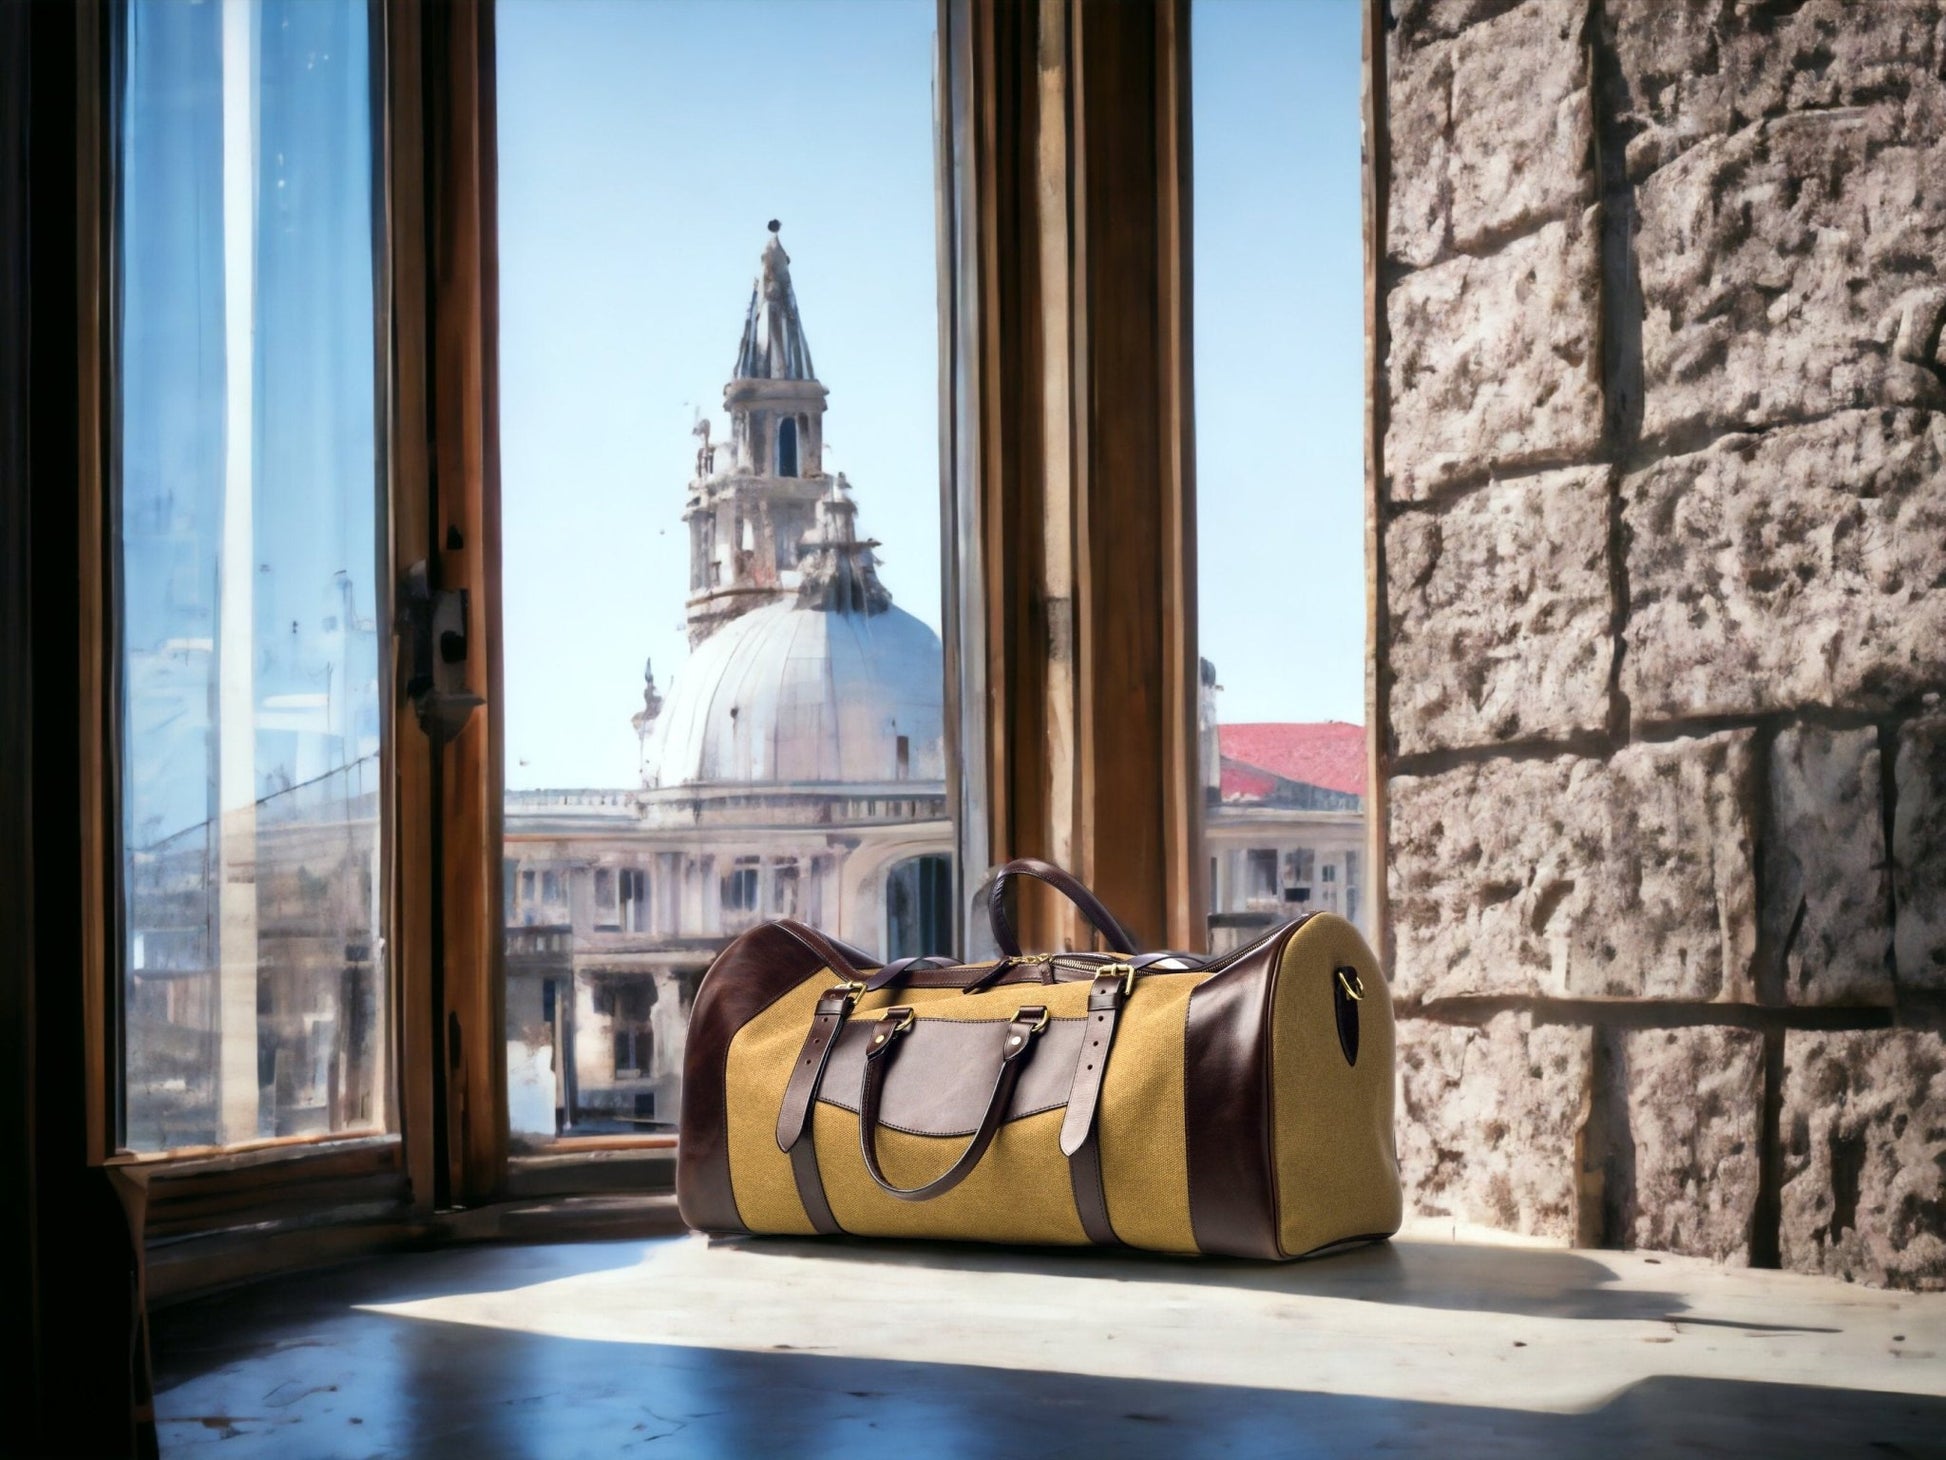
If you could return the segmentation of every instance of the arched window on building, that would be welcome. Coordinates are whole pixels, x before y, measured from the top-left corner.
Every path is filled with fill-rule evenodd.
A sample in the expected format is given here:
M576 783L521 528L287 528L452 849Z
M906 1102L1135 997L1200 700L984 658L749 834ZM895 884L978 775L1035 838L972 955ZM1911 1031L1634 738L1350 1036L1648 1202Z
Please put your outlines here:
M887 922L885 952L887 959L949 952L953 936L953 896L951 858L936 854L910 858L894 865L887 874L886 895Z
M799 474L798 459L798 427L796 419L788 417L779 422L777 444L777 475L785 477L794 477Z

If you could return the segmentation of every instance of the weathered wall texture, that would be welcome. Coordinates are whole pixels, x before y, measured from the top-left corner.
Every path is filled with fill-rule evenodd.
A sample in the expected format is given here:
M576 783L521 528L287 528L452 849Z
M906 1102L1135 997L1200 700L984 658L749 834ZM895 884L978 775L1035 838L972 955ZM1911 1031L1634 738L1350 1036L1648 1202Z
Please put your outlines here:
M1635 1244L1907 1286L1946 1288L1946 321L1946 1L1392 0L1377 151L1381 188L1378 725L1385 768L1389 940L1401 1023L1402 1162L1419 1211L1597 1244Z

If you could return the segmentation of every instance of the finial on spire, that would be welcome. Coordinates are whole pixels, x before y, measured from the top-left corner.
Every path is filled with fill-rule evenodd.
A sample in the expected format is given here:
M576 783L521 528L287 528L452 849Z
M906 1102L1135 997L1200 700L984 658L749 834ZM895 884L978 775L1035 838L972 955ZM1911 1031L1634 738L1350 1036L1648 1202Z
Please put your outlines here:
M781 233L781 225L780 220L773 218L768 221L767 226L768 231L773 235Z

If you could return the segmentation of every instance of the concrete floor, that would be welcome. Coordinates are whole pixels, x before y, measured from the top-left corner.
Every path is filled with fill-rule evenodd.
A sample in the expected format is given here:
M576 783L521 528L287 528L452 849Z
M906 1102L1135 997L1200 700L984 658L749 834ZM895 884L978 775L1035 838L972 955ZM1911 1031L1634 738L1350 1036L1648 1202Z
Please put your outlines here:
M165 1456L515 1456L1334 1456L1351 1454L1540 1456L1787 1455L1946 1456L1946 1295L1898 1295L1774 1272L1728 1271L1688 1259L1411 1239L1294 1266L1184 1261L1123 1255L786 1240L726 1242L682 1237L639 1242L446 1250L287 1279L165 1310L156 1325L160 1425Z

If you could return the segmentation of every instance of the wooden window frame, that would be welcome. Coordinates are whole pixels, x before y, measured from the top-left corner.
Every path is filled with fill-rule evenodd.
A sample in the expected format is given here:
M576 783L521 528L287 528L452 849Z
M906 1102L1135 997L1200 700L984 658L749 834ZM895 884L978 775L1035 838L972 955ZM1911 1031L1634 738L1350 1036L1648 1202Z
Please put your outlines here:
M497 806L462 793L496 752L483 719L437 753L419 727L406 687L410 656L394 614L383 710L392 769L380 810L390 1016L386 1129L139 1154L117 1147L117 1104L122 1076L119 813L115 500L115 86L112 0L80 0L74 8L77 220L79 738L81 838L76 939L87 1041L82 1070L87 1165L108 1171L158 1250L246 1226L260 1233L336 1221L398 1229L486 1186L473 1174L496 1157L492 1120L467 1119L492 1071L454 1060L452 1082L437 1080L439 1043L459 1011L478 1013L495 970L470 934L479 902L499 903L497 872L488 889L449 859L439 886L430 878L440 833L458 827L465 847L490 840L465 834L482 820L497 832ZM373 6L376 184L383 268L374 321L382 369L383 494L388 598L413 562L429 563L433 585L467 588L479 620L493 595L497 547L480 509L493 470L491 240L481 225L492 209L491 5L427 5L418 0L379 0ZM491 623L474 623L468 683L483 686L498 667ZM443 993L448 1019L433 1019L434 994Z
M1208 871L1202 845L1203 795L1196 769L1198 678L1191 302L1189 0L941 0L942 439L948 680L960 690L953 797L963 878L1012 856L1037 855L1076 870L1149 946L1199 948L1207 937ZM1093 933L1072 908L1043 898L1023 909L1022 936L1032 947L1089 947ZM969 953L986 938L975 922L962 928Z
M1208 895L1196 758L1198 680L1190 308L1188 0L939 0L937 115L946 720L961 883L1009 855L1042 855L1075 868L1154 946L1200 947ZM409 659L395 632L388 710L393 773L383 815L394 1081L391 1131L140 1158L113 1148L119 978L113 658L111 153L108 0L78 4L80 597L83 853L80 881L88 1162L141 1189L151 1236L180 1246L170 1265L184 1289L235 1274L235 1242L199 1267L193 1244L244 1225L296 1234L333 1221L377 1244L421 1233L447 1209L586 1193L666 1193L673 1184L672 1137L566 1138L537 1153L511 1154L506 1118L502 880L503 782L493 5L378 0L384 209L388 559L395 583L422 561L434 587L468 595L466 687L484 707L438 743L422 734L405 688ZM1065 908L1039 899L1023 909L1023 932L1040 946L1086 947L1092 934ZM323 1249L296 1239L271 1265ZM962 947L977 950L984 929L962 921Z

